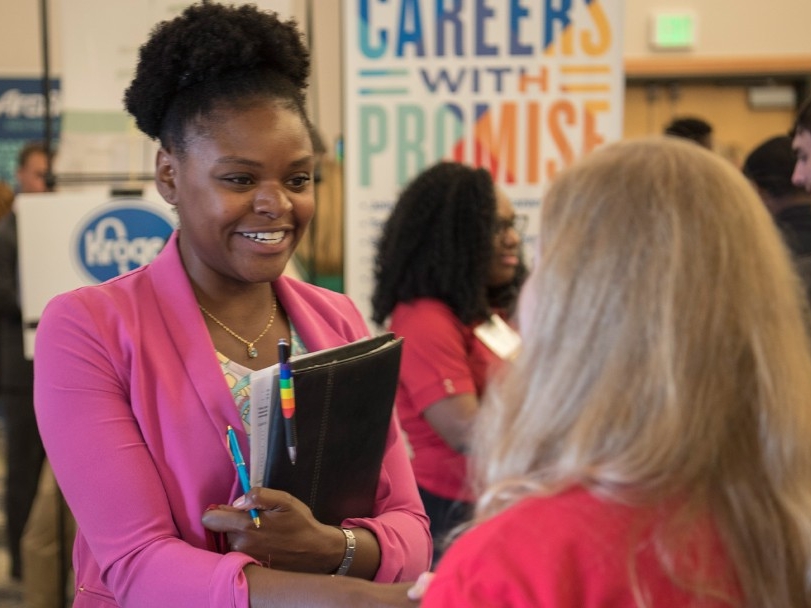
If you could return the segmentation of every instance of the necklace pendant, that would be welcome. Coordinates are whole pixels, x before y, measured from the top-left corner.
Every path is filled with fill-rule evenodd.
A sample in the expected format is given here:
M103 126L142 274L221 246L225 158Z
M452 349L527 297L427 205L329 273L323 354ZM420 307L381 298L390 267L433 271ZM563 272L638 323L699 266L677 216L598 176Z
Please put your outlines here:
M248 345L247 352L249 358L257 358L258 356L258 352L257 350L252 343Z

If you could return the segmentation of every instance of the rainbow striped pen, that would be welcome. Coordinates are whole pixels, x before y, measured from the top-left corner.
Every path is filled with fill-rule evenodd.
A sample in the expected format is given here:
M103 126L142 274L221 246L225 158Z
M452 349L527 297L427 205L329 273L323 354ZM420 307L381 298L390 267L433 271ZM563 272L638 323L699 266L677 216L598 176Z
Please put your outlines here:
M246 493L250 490L250 483L247 469L237 439L235 432L232 426L228 425L226 435L227 444L237 471L239 477L243 492ZM250 514L257 529L260 527L260 521L257 509L251 509Z
M286 340L280 339L278 343L279 365L279 384L280 398L285 427L285 435L289 458L292 464L296 464L297 450L297 444L295 420L295 396L292 372L289 362L290 352L290 348Z

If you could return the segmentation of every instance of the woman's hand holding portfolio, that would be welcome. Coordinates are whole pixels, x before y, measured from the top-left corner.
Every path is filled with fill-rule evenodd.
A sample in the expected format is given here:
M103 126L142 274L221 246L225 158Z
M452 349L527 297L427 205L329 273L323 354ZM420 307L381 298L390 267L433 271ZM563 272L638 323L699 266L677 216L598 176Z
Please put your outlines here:
M211 531L227 533L229 550L246 553L258 561L275 569L326 574L336 572L345 557L347 545L346 535L338 528L318 522L304 503L286 492L256 486L230 506L225 505L206 511L203 516L203 525ZM378 567L380 558L379 548L369 531L361 528L353 528L356 546L349 575L372 579ZM251 509L258 509L262 526L256 529L248 513Z
M344 555L345 537L337 528L318 523L306 505L286 492L256 487L235 501L233 506L223 505L216 509L206 511L203 516L203 525L212 531L227 533L229 550L244 552L264 564L271 564L276 569L304 572L327 573L336 570ZM256 529L247 512L252 508L258 509L262 526Z

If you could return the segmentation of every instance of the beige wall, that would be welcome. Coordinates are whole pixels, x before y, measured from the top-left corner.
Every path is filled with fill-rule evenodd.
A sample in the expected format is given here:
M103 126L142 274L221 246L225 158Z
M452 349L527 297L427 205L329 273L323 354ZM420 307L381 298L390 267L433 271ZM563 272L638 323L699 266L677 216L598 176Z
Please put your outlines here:
M341 0L311 0L316 7L312 17L313 32L312 51L314 59L310 98L314 119L323 136L328 149L332 152L334 143L341 133L342 113L341 97L342 85L342 76L341 61L342 57L341 14Z
M770 2L730 0L626 0L624 51L630 77L640 66L645 74L674 74L713 75L724 72L739 76L744 74L801 75L806 82L811 78L811 4L808 0L778 0ZM709 121L714 127L716 149L735 164L740 164L749 151L768 137L789 131L794 115L794 109L752 109L748 104L746 80L720 83L711 78L671 85L680 79L676 77L653 84L639 79L625 90L624 134L628 137L662 133L663 128L674 116L695 115ZM671 53L653 51L649 44L650 21L655 12L669 10L693 12L697 21L696 47L689 52ZM757 84L766 84L762 78Z
M648 27L650 15L656 11L685 10L694 12L697 18L697 45L693 54L710 56L733 55L755 56L763 55L808 54L811 50L811 2L803 0L625 0L625 57L649 56L653 54L648 47Z
M40 13L40 0L0 0L0 77L37 77L42 73L42 51ZM50 56L52 73L58 75L59 67L59 35L58 31L60 0L48 0L49 23L51 51Z
M746 86L719 86L698 83L680 86L676 97L672 99L670 88L665 86L657 87L652 95L646 86L631 86L626 89L624 116L624 132L626 137L633 137L660 134L674 116L700 116L713 125L715 150L739 167L748 153L758 144L774 135L787 133L793 123L794 111L789 109L775 109L753 110L748 106Z

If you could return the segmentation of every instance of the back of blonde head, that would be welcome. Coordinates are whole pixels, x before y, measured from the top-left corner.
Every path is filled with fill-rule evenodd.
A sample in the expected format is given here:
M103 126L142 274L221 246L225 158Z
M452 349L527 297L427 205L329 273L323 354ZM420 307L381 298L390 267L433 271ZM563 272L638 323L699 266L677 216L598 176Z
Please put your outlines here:
M691 143L658 138L607 145L559 176L551 186L542 203L538 258L522 293L521 320L524 349L515 366L494 383L476 427L475 480L482 494L476 510L479 519L494 515L528 493L551 494L579 484L614 501L650 503L676 496L686 499L684 513L711 513L732 557L748 606L809 606L811 547L811 364L802 291L774 225L746 180L727 162Z

